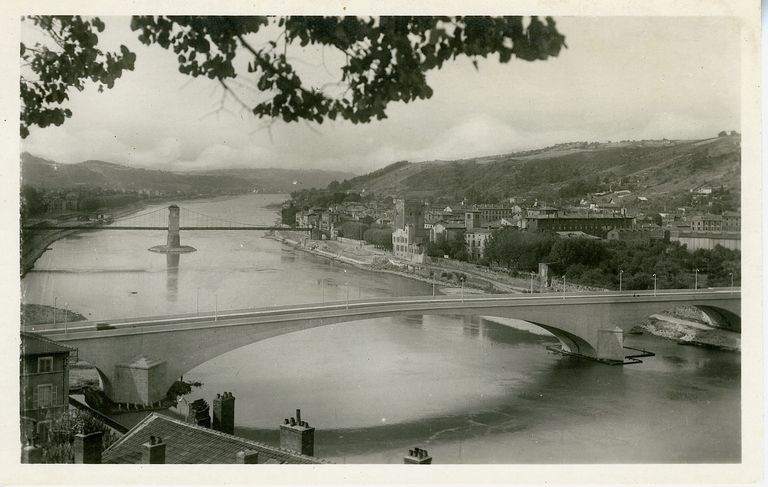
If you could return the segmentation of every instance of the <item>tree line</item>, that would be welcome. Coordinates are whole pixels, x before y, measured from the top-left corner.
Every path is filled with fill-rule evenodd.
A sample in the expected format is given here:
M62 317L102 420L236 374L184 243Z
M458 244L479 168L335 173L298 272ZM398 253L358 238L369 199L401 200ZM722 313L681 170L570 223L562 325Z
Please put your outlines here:
M727 249L717 245L713 250L699 249L691 253L677 242L668 242L661 240L638 242L611 241L582 238L558 238L554 234L521 232L513 229L502 229L492 235L486 247L485 264L502 266L517 272L538 272L538 263L548 263L554 275L565 276L567 281L590 286L617 289L621 273L622 289L652 289L654 285L653 274L656 274L656 285L659 289L666 288L676 289L693 288L697 279L700 287L730 287L732 277L734 285L740 284L740 251Z

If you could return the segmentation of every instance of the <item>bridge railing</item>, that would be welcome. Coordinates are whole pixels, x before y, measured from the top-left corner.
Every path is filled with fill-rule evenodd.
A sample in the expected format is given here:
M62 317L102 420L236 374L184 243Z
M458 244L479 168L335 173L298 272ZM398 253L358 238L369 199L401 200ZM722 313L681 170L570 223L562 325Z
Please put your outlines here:
M618 291L570 293L564 296L560 293L524 294L520 293L508 294L481 294L422 296L401 296L320 302L310 302L260 307L214 311L210 310L193 313L84 321L71 322L67 325L73 328L87 327L101 323L116 325L133 323L140 324L172 320L177 321L207 320L220 317L225 320L228 315L267 314L278 314L298 310L309 307L313 309L356 308L362 306L378 304L453 303L462 303L479 305L502 301L544 302L548 304L558 304L580 298L593 298L602 301L606 298L628 299L639 298L664 298L677 297L685 300L695 296L706 297L728 297L740 294L740 288L715 288L695 290L689 289L679 290L645 291ZM54 330L51 323L29 326L30 331L64 331L64 327L60 322Z

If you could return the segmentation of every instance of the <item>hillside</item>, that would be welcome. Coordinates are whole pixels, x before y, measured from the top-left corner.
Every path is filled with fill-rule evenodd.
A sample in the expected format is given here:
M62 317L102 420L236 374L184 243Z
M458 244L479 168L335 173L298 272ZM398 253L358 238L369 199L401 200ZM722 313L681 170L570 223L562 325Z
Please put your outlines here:
M99 188L117 190L148 190L166 192L196 192L209 194L246 192L254 189L266 193L289 192L297 188L324 187L334 180L352 177L349 173L316 170L258 169L238 169L198 172L174 172L130 167L103 161L91 160L73 164L63 164L43 159L25 152L21 154L21 168L22 184L44 189L71 189L81 187Z
M410 194L434 199L457 200L464 198L493 201L509 197L523 197L553 200L560 198L577 198L587 192L627 189L657 202L674 204L692 188L705 184L717 187L721 185L738 193L740 189L740 138L736 135L696 141L633 141L610 143L584 143L562 144L548 148L517 153L454 161L437 161L403 164L376 177L358 177L348 181L350 189L370 191L378 195L399 196Z

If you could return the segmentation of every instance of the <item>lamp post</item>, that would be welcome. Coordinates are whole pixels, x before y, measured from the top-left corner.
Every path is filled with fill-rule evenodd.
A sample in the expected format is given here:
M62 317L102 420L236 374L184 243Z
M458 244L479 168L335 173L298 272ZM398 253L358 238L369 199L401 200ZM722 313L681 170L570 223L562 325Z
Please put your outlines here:
M325 278L322 278L321 280L322 298L322 303L324 304L325 301L324 294Z
M433 279L432 286L432 294L433 298L436 294L436 285Z
M563 275L563 299L566 299L566 277L567 276Z
M64 312L65 310L64 317L64 322L65 336L67 333L67 319L68 303L65 302L64 305Z
M733 272L730 273L731 283L731 292L733 295L734 291L734 276Z
M655 273L653 274L654 284L654 296L656 296L657 292L657 277Z
M349 284L348 279L345 278L346 294L346 308L348 311L349 307ZM347 273L347 269L344 269L344 273L346 274Z
M463 275L460 279L461 283L461 296L462 304L464 301L464 278Z
M54 330L56 326L56 320L57 302L57 296L54 296L53 318L53 326Z
M698 288L698 275L699 269L697 268L695 268L695 283L694 290L696 291Z
M533 294L533 278L534 274L532 271L530 274L530 293Z
M619 274L619 292L623 291L622 290L622 280L623 270L620 269Z

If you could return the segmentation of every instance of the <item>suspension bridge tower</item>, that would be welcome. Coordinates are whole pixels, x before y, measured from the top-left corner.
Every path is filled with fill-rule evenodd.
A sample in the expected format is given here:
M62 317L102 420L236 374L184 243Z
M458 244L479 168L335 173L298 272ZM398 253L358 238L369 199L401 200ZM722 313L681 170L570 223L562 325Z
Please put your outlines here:
M159 245L151 247L149 250L154 252L163 253L175 253L173 254L193 252L197 250L193 247L189 246L182 246L180 243L180 208L174 204L168 207L169 212L168 223L168 232L166 245Z

